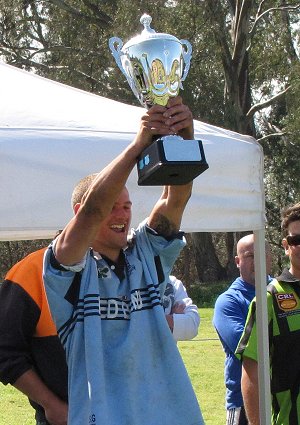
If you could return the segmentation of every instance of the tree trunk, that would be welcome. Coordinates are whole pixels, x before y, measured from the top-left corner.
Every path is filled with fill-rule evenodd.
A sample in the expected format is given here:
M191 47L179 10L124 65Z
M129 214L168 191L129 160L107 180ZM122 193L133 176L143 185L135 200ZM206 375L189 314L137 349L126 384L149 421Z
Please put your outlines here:
M200 282L214 282L226 279L227 275L226 270L221 264L216 253L215 248L213 244L212 237L211 233L196 232L191 234L191 238L195 255L196 266L198 277Z

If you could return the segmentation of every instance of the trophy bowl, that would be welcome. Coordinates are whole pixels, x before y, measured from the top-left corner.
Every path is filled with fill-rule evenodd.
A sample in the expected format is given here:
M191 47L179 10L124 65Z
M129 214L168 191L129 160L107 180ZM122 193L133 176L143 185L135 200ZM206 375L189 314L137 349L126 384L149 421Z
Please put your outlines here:
M140 35L135 36L124 45L121 39L117 37L110 38L109 46L118 66L126 78L135 96L144 107L149 108L155 104L166 106L170 97L177 96L189 71L192 49L191 44L186 40L180 40L172 35L164 33L156 33L150 26L152 19L149 15L145 14L139 19L144 28ZM147 148L143 151L137 162L139 185L155 185L186 184L208 168L201 140L184 140L179 136L170 136L159 137Z

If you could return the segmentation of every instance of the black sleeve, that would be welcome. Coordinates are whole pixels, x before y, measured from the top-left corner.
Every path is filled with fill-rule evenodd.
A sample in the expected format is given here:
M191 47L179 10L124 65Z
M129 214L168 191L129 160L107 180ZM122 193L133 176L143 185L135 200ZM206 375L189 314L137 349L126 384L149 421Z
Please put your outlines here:
M34 301L21 286L6 279L0 286L0 381L4 384L12 384L23 374L28 370L32 368L32 363L30 343L40 316L40 309Z

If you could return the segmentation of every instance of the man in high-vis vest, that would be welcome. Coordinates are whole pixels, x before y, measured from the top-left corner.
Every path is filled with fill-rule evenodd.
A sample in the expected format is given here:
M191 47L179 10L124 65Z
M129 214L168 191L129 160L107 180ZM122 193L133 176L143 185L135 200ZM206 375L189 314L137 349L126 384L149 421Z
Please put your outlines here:
M300 425L300 202L283 210L281 227L283 234L282 245L290 261L289 269L284 269L281 274L268 285L267 301L269 325L270 359L270 369L272 404L272 425ZM242 392L247 416L251 425L259 425L258 373L257 362L257 345L255 316L256 304L254 299L251 303L245 329L238 346L236 353L243 361L242 374Z

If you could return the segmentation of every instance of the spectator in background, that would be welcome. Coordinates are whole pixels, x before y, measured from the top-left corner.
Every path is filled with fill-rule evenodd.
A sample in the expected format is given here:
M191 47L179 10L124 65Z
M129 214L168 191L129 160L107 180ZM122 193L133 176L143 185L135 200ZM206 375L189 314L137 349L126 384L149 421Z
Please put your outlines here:
M42 268L45 249L41 249L29 255L12 267L6 276L4 281L0 286L0 381L4 384L10 384L28 396L31 404L36 411L35 416L37 425L67 425L67 369L64 351L58 338L55 327L50 314L42 280Z
M197 306L193 304L192 300L188 295L186 289L181 281L174 276L170 276L166 288L162 301L166 316L167 321L176 341L193 339L198 333L198 328L200 323L200 319Z
M235 260L240 275L231 285L228 289L217 298L214 311L213 323L216 329L226 355L224 375L226 388L226 404L227 414L226 425L244 425L248 424L245 413L241 389L241 362L236 358L235 353L236 348L244 329L250 303L255 295L254 245L254 235L250 234L240 239L237 244L237 253ZM269 246L266 242L266 252L267 274L269 274L271 269L271 256ZM267 280L270 281L269 275Z
M290 259L289 269L284 269L279 277L273 280L267 288L267 302L269 326L270 358L270 370L272 405L272 425L300 425L300 292L300 202L283 210L281 226L283 235L282 243L285 253ZM256 299L251 303L244 333L240 341L236 352L242 359L242 390L247 416L251 425L260 425L259 410L259 400L256 329L255 313Z

